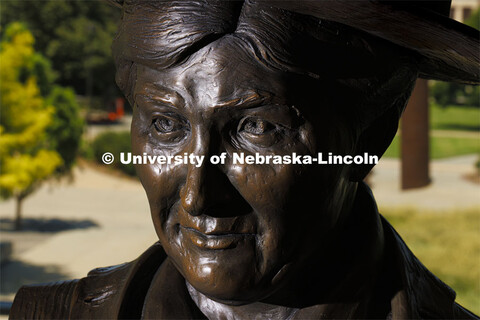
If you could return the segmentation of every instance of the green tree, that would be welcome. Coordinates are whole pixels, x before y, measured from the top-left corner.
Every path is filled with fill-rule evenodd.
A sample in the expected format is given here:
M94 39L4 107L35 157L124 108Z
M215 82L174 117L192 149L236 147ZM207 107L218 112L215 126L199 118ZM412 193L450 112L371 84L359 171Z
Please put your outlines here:
M84 126L84 122L80 115L80 108L76 101L74 91L70 88L66 88L54 85L46 100L47 105L51 105L54 109L53 116L51 123L47 129L47 135L53 149L57 151L62 156L63 164L56 171L57 175L62 176L69 173L74 164L76 158L78 154Z
M115 69L111 55L111 43L115 34L121 11L107 4L107 1L79 1L57 0L33 1L2 0L2 7L0 11L0 22L2 27L13 21L23 21L33 33L36 40L35 48L46 55L53 63L53 68L59 72L59 83L64 86L72 86L78 94L101 96L114 96L118 94L114 82Z
M54 108L46 104L42 96L35 76L29 73L29 69L34 65L35 55L33 48L34 39L30 32L21 23L13 23L6 28L0 43L0 59L2 66L0 73L0 167L0 196L5 197L16 197L16 230L21 228L21 210L23 200L29 195L63 163L61 156L53 149L47 138L46 130L51 121Z
M461 84L437 81L431 86L431 95L439 106L445 107L449 105L464 105L476 107L480 107L480 86L464 85ZM464 23L478 30L480 27L480 9L478 9Z
M52 120L47 129L47 137L51 145L61 156L63 160L63 165L56 169L56 174L60 176L69 173L73 165L77 155L84 126L84 122L80 114L80 107L77 102L75 93L72 89L59 86L54 83L58 77L49 60L41 54L37 52L33 52L26 61L25 65L20 69L19 76L19 80L23 82L29 77L34 77L40 90L40 95L46 98L45 103L53 108ZM4 41L11 41L9 33L4 33Z

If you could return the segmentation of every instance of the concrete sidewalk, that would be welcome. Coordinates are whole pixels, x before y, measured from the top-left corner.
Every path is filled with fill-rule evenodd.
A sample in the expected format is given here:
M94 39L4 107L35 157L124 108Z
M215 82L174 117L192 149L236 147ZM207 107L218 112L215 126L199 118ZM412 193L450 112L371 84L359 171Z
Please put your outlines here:
M147 200L142 187L138 181L118 177L86 167L74 171L75 181L71 184L44 186L24 202L24 217L37 219L44 218L58 218L62 220L90 222L91 227L53 233L27 232L12 232L2 231L1 240L12 240L14 247L13 261L1 266L1 300L11 300L20 284L51 281L83 277L94 267L113 265L133 260L157 239L151 222ZM382 159L375 169L372 179L373 191L380 208L396 206L415 207L423 209L455 209L476 207L480 208L480 185L464 179L465 175L474 174L474 166L477 156L473 155L433 161L431 168L432 185L424 188L401 192L399 188L400 165L398 160ZM0 203L0 219L13 219L14 205L12 200Z
M402 207L412 207L421 209L446 210L477 207L480 209L480 184L476 183L466 178L475 176L475 170L474 163L478 160L478 155L468 155L432 161L430 165L430 176L432 180L431 184L426 187L404 191L400 190L400 178L401 174L400 167L400 161L396 159L381 159L378 165L374 168L373 175L371 179L372 189L378 204L379 208L404 206Z
M87 167L74 170L75 181L71 184L44 186L24 202L24 218L40 219L45 218L58 218L65 221L86 221L98 226L53 233L30 232L1 232L1 240L12 240L14 248L13 261L1 267L1 300L12 299L20 283L40 282L83 277L90 270L96 267L113 265L132 260L157 240L150 216L147 200L143 189L139 182L106 174ZM0 202L0 219L12 218L14 211L14 201ZM25 247L25 242L31 247Z

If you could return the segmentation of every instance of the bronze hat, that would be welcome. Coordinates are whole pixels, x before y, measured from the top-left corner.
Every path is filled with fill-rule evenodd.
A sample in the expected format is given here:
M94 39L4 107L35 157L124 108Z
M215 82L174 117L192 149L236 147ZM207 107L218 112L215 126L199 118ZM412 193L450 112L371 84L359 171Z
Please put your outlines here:
M347 25L366 32L418 53L422 57L419 67L420 77L432 79L480 84L480 32L475 29L449 18L451 0L435 1L355 1L341 0L339 1L268 1L271 5L294 12L305 14Z
M480 83L480 31L448 18L451 0L431 1L388 1L370 0L360 1L338 0L295 1L283 0L258 0L259 4L266 5L342 24L365 32L417 53L420 57L418 65L419 75L423 78L476 84ZM122 5L125 0L109 0L117 5ZM252 4L256 1L247 1Z

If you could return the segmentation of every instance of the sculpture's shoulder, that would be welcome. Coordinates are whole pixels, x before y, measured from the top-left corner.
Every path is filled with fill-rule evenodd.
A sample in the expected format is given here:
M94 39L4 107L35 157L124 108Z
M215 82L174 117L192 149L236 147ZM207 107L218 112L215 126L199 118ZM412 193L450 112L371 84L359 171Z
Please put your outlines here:
M73 297L78 280L70 280L38 285L22 286L16 294L10 313L9 319L57 319L68 318L70 303Z
M150 282L159 266L167 256L160 245L156 243L134 261L115 266L95 269L89 272L88 276L79 280L66 281L40 285L24 286L16 294L10 313L10 319L86 319L139 318L142 310L144 298L148 290Z

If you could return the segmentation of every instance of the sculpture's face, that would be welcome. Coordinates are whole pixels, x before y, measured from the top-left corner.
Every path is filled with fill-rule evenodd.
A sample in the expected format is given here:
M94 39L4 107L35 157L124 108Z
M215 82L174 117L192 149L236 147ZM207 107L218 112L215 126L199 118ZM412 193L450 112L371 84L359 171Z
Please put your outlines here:
M137 166L138 173L147 194L156 231L166 252L189 283L206 295L221 301L253 301L266 297L289 278L314 253L318 255L331 237L331 230L338 222L355 184L348 181L348 167L326 165L234 164L231 157L233 153L272 155L311 154L318 152L345 153L345 143L339 143L342 124L331 106L318 103L322 91L305 93L302 84L285 77L284 73L267 69L236 45L234 39L227 37L200 50L181 65L160 71L138 64L134 94L135 108L132 125L133 153L140 154L174 156L186 153L205 157L203 165L189 164L161 165L157 163ZM209 157L224 152L229 155L224 165L211 165ZM305 114L316 115L309 119Z

